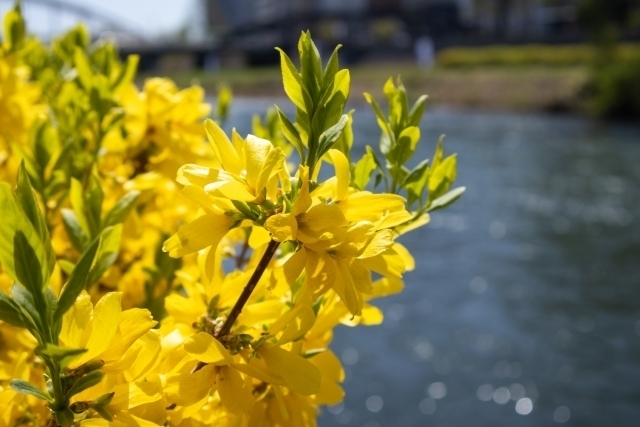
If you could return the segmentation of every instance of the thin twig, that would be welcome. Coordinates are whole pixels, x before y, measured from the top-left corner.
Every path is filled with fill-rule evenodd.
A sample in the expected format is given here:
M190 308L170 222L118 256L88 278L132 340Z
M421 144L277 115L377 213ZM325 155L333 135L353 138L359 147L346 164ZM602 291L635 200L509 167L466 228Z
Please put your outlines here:
M240 314L244 306L247 302L273 257L280 243L273 240L271 240L266 249L256 268L222 326L215 332L214 336L216 339L220 339L228 335L233 325ZM198 362L198 363L191 372L193 373L198 371L207 365L203 362Z

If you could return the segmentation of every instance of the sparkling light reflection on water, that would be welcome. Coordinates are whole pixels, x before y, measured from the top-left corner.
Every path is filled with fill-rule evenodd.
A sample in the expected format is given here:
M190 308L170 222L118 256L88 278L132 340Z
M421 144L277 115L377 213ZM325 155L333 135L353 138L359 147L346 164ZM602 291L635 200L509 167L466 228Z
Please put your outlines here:
M320 426L480 426L515 425L636 426L640 412L640 128L623 125L603 125L576 118L477 113L438 110L426 112L421 158L430 157L438 135L446 133L446 150L458 152L459 184L469 188L463 200L447 211L433 215L431 224L403 240L417 258L416 270L407 274L405 292L378 302L386 317L382 327L338 328L332 347L347 369L346 402L323 412ZM356 154L362 151L364 143L377 144L379 131L367 106L357 105L355 118ZM244 133L249 132L250 114L261 111L273 101L238 99L230 123Z

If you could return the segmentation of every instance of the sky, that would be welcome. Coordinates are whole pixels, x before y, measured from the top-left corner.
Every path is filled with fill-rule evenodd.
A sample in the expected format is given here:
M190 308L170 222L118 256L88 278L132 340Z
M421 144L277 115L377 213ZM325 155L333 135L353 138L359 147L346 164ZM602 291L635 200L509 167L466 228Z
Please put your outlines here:
M174 33L186 24L190 23L198 15L196 7L198 0L62 0L63 2L77 4L100 12L111 19L120 22L127 28L131 28L147 38L152 38ZM67 13L59 14L39 5L34 6L27 0L23 0L23 6L27 20L27 24L30 31L42 36L51 32L57 33L75 24L76 18ZM13 0L0 0L0 12L3 17L5 12L13 6Z

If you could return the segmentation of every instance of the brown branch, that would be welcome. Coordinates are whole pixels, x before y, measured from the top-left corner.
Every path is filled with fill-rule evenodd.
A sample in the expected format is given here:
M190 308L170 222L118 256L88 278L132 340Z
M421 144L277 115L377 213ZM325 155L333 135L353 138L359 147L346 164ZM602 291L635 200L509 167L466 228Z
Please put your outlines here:
M251 295L265 271L274 255L280 243L273 240L271 240L266 249L256 268L222 326L215 332L214 336L216 339L220 339L228 335L232 327ZM198 363L191 372L193 373L198 371L207 365L203 362L198 362Z

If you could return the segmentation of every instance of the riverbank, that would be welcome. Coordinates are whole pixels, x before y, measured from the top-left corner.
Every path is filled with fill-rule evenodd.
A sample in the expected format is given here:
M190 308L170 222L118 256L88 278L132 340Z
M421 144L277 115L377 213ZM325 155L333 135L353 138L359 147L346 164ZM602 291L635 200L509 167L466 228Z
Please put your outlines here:
M426 92L433 104L463 108L478 108L511 111L580 111L584 106L580 94L588 78L588 70L585 66L563 67L534 66L530 67L479 67L456 69L435 68L427 70L421 69L410 63L393 63L389 64L363 64L350 67L351 75L351 100L361 98L361 92L370 92L378 97L382 97L382 87L387 77L400 75L412 98ZM193 71L171 73L167 75L182 87L195 83L202 85L209 95L214 95L221 84L230 85L236 95L267 96L283 96L279 67L264 68L227 69L211 72Z

